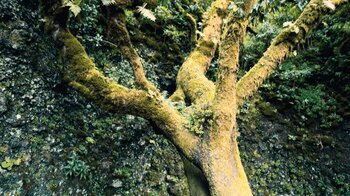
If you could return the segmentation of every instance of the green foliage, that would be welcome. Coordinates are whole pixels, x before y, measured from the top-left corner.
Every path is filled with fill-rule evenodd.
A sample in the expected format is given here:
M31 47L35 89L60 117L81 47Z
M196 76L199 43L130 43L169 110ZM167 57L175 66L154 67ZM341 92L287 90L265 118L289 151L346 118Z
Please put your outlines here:
M242 50L240 60L241 58L241 70L247 70L255 64L270 44L272 39L281 31L281 28L274 24L269 22L265 22L258 24L256 28L257 34L255 35L248 34L245 38L244 43Z
M0 19L4 20L13 19L21 17L22 13L21 14L22 10L19 9L19 2L17 1L10 0L8 1L2 1L0 5Z
M197 3L198 6L203 10L205 10L209 7L213 0L198 0Z
M179 43L183 37L184 38L186 36L185 32L182 32L177 29L174 25L171 25L167 26L164 30L164 35L172 40L177 43Z
M263 84L262 93L268 97L280 107L280 111L291 112L296 118L301 125L320 125L321 128L330 128L338 125L342 120L340 113L339 114L340 106L339 97L344 96L350 92L349 81L349 72L345 67L350 62L348 48L345 49L349 44L348 38L349 34L348 20L349 16L344 13L348 13L349 6L344 6L343 9L338 10L334 16L325 18L319 28L312 32L304 44L299 45L292 53L290 57L275 70L269 80ZM246 37L241 55L241 75L256 63L270 44L272 39L280 32L284 24L293 22L299 14L306 1L299 1L294 3L283 1L268 1L267 4L260 2L255 9L269 13L260 16L264 18L258 22L253 23L252 30ZM276 4L283 5L279 7Z
M290 18L288 19L295 17L295 11L299 12L306 6L309 1L307 0L298 0L288 1L282 0L284 1L276 0L259 0L255 5L253 8L252 17L253 15L252 20L254 23L266 21L266 19L272 18L276 21L274 22L281 20L281 18L285 18L283 19Z
M305 122L318 120L319 118L321 121L321 127L328 128L339 124L342 120L341 116L336 113L337 103L335 99L326 95L325 88L323 85L319 85L315 87L307 87L306 89L302 89L298 90L294 96L295 104L292 104L297 112L305 115L301 115L301 120Z
M189 127L190 131L198 135L202 135L204 133L205 129L209 127L210 124L212 124L212 122L211 118L213 114L208 105L207 105L200 107L192 108L188 118L188 122L187 126Z
M82 40L84 44L90 44L100 46L100 42L105 37L101 36L104 35L105 28L106 27L100 24L105 24L101 20L102 17L101 12L101 8L99 4L99 0L91 0L89 1L84 1L78 6L82 9L79 13L79 17L70 20L70 28L72 32L76 33L77 37L81 39Z
M155 10L155 15L157 16L158 20L162 20L160 21L165 22L167 20L173 19L174 17L174 15L173 15L171 10L164 6L157 6Z
M38 12L35 12L31 9L37 9L38 7L38 3L40 3L36 0L28 0L24 2L17 0L8 0L4 1L1 1L0 6L0 21L3 22L13 21L20 20L32 20L32 22L37 22L38 20Z
M349 193L350 191L350 175L345 173L343 174L339 174L334 177L334 182L335 180L336 185L340 187L339 192L342 193Z
M90 166L87 165L84 161L80 160L79 156L74 152L72 152L69 157L66 166L64 166L65 173L67 176L71 176L78 177L81 179L86 179L90 171L91 171Z

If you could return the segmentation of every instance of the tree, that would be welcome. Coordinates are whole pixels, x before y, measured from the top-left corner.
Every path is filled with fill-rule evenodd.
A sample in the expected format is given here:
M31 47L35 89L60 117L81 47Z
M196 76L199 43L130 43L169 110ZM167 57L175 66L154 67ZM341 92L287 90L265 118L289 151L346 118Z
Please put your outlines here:
M55 0L41 1L41 10L45 18L45 29L53 38L65 63L61 68L65 80L75 89L105 110L114 113L132 114L150 120L157 126L164 136L174 144L183 157L189 182L204 187L201 190L190 188L193 195L207 192L204 184L208 183L210 195L252 195L249 185L240 157L237 140L236 114L244 99L253 94L279 64L288 57L297 45L303 42L307 35L317 24L321 19L323 15L330 13L337 6L348 0L311 0L297 20L282 31L273 41L256 65L237 82L237 77L240 46L245 35L255 0L248 0L243 3L220 0L213 1L208 9L203 31L196 46L180 68L177 78L177 90L168 98L164 98L159 91L145 76L141 60L133 46L126 26L124 9L131 6L139 6L145 3L154 4L154 1L130 1L124 0L102 1L108 13L108 35L112 44L117 45L122 53L129 62L133 70L137 89L129 89L106 77L98 70L80 42L68 29L69 12L72 11L75 15L79 13L78 2ZM217 80L215 84L206 78L205 74L217 50L219 54L219 67ZM168 102L184 102L188 102L189 106L180 112ZM202 175L195 175L191 168L198 169L205 179L203 184ZM199 136L189 130L199 130L204 133Z

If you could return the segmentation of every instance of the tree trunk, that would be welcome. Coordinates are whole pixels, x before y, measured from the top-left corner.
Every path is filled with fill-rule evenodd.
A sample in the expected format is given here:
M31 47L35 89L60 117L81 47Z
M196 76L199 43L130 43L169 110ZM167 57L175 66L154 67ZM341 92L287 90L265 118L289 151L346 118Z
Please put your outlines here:
M209 184L210 190L211 195L223 195L221 196L228 195L232 196L237 195L252 195L252 193L242 164L239 153L238 144L235 138L230 141L229 146L221 143L211 143L210 145L211 147L204 151L203 157L201 161L203 164L203 171Z

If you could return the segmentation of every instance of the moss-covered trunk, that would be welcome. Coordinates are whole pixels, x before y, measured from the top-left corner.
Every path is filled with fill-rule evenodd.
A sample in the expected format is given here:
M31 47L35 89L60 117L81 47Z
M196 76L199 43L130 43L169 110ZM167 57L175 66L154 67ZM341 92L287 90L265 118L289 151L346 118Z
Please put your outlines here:
M225 147L225 146L211 150L203 158L205 161L204 173L209 183L210 191L211 195L228 195L232 196L237 195L252 195L252 194L240 157L237 142L233 141L230 147L229 146Z
M209 142L209 145L203 145L201 153L200 169L184 158L183 159L185 171L188 182L191 196L204 195L252 195L248 180L241 161L237 142L234 137L227 142Z

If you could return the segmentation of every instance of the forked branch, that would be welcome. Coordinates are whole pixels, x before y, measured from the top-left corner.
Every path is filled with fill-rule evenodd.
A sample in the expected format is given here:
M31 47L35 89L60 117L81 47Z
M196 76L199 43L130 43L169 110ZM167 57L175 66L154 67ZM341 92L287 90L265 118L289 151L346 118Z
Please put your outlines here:
M238 67L239 48L245 34L248 18L254 4L254 0L245 1L243 9L245 17L240 17L233 9L228 16L225 23L219 50L219 66L216 93L212 108L213 112L213 119L212 126L207 134L204 138L210 138L203 140L202 145L203 152L205 159L202 163L203 171L208 174L216 173L213 175L207 175L212 195L252 195L246 175L240 158L237 139L236 114L236 78Z
M215 0L212 4L207 13L207 19L204 23L204 28L201 36L196 47L185 61L181 67L178 74L177 79L177 90L171 98L173 100L184 100L185 97L189 99L191 103L198 103L205 104L209 103L214 99L215 93L215 84L206 78L205 74L213 58L219 42L221 31L222 22L226 12L230 0Z

